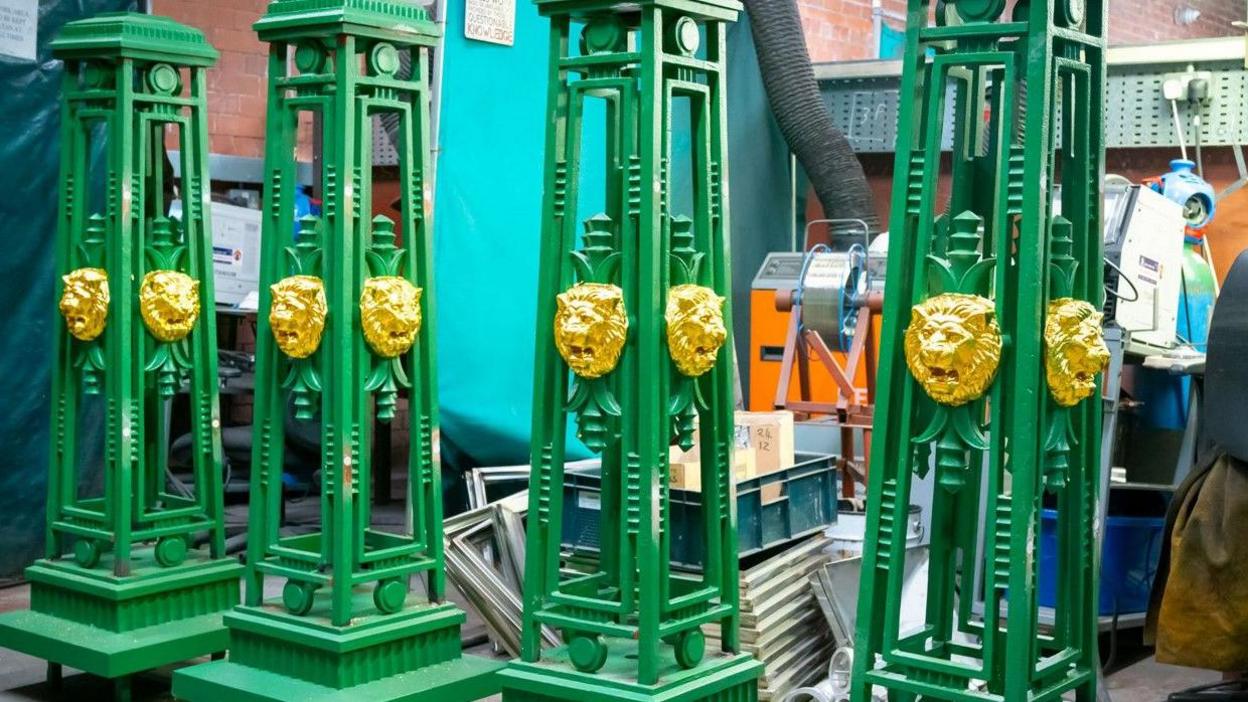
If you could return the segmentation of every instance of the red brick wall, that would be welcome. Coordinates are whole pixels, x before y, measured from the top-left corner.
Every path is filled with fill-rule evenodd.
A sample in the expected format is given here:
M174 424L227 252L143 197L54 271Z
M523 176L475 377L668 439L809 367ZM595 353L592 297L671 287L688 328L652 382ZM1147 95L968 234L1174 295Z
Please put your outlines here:
M873 31L871 0L797 0L812 61L823 62L877 58L878 52ZM904 15L906 7L906 0L883 0L882 6L889 13ZM900 28L904 24L897 20L887 20L893 27Z
M1229 25L1232 21L1248 19L1245 0L1109 0L1110 10L1109 30L1111 44L1135 44L1178 39L1234 35L1240 33ZM876 57L877 51L872 30L872 0L798 0L811 58L816 62L869 59ZM1189 5L1201 11L1201 15L1192 25L1180 26L1174 21L1174 10L1179 4ZM882 7L890 15L905 14L906 0L883 0ZM889 18L885 22L895 28L902 29L903 21Z
M267 50L250 28L266 8L268 0L154 0L154 11L203 30L221 54L220 62L209 73L209 99L211 146L213 153L258 157L263 154ZM1229 22L1248 18L1244 0L1110 0L1110 42L1120 44L1235 34ZM816 62L870 59L877 54L872 28L871 0L798 0L811 57ZM1201 10L1202 16L1190 26L1178 26L1174 21L1174 7L1183 1ZM904 15L907 0L882 0L882 7L889 15ZM899 19L884 20L897 29L903 26Z
M1111 44L1137 44L1180 39L1237 35L1243 31L1232 28L1231 22L1248 20L1248 9L1244 0L1110 0L1111 12L1109 28ZM1180 5L1194 7L1202 12L1194 23L1185 26L1175 23L1175 8Z
M1210 225L1207 233L1214 255L1214 264L1219 276L1223 278L1238 254L1248 248L1248 188L1220 201L1216 219ZM1177 149L1114 149L1107 152L1107 172L1121 175L1137 183L1146 178L1159 175L1169 169L1169 160L1177 157ZM865 154L860 156L874 199L874 204L883 228L888 229L892 190L893 154ZM1218 192L1237 181L1238 175L1231 150L1224 147L1211 147L1204 151L1205 176ZM942 160L941 174L938 181L937 202L946 202L950 188L949 161L947 153ZM808 219L822 218L822 210L813 194L808 192Z
M164 15L204 31L208 40L220 53L220 60L208 73L209 93L208 97L211 149L213 153L255 157L263 156L266 98L267 48L257 38L251 26L260 17L267 5L267 0L153 0L153 13Z

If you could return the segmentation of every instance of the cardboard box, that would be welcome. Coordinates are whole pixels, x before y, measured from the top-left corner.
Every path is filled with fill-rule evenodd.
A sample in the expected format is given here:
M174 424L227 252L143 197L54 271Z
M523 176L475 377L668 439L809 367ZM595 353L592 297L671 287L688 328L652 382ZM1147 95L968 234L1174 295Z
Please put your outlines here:
M760 488L760 500L761 504L766 505L774 503L779 501L785 497L783 489L786 483L782 482L775 482L762 485Z
M697 445L689 451L684 453L679 447L672 446L669 461L670 488L696 492L701 492L701 460ZM734 474L736 482L752 479L756 474L756 457L752 448L734 450Z
M764 412L750 412L738 411L735 416L739 445L742 441L756 452L756 475L765 475L792 467L796 463L793 413L786 411Z

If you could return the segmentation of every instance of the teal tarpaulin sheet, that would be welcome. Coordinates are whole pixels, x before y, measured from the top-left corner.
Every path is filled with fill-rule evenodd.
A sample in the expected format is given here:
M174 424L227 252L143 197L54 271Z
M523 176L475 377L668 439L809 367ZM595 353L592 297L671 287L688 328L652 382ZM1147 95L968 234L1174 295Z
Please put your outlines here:
M515 46L502 46L465 39L463 29L463 3L449 2L440 125L435 220L438 316L439 384L445 466L526 464L529 458L540 220L546 115L549 24L528 1L516 2ZM749 285L766 252L787 247L789 234L788 150L774 125L762 86L749 29L744 19L729 29L729 76L730 178L736 341L742 372L748 369ZM585 154L600 154L602 145L587 137L582 146ZM674 149L689 151L688 135L678 133ZM582 198L580 214L594 213L593 202ZM570 456L588 455L575 441ZM589 113L586 132L601 117ZM680 173L674 173L676 191L681 190Z
M904 29L895 29L884 22L881 26L881 31L879 51L879 58L884 59L898 59L903 57L905 45L905 33Z
M4 253L0 260L0 408L0 547L0 579L15 576L43 551L45 500L49 449L51 325L59 322L53 297L53 244L56 232L59 161L60 91L63 64L53 59L47 45L66 22L108 11L134 9L134 3L115 0L39 1L36 62L21 60L0 54L0 203L0 231ZM89 417L85 426L99 432L99 414Z

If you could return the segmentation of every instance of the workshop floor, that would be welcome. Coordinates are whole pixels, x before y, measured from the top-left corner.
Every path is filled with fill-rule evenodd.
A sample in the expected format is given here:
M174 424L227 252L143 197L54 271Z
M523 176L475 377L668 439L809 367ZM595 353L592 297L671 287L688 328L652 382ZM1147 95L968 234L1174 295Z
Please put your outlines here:
M42 660L0 649L0 702L56 702L60 700L80 702L109 700L111 687L102 680L66 670L62 693L58 699L44 684L45 664ZM1167 693L1218 679L1216 674L1206 671L1162 665L1148 657L1112 673L1107 680L1112 702L1164 702ZM134 702L169 702L169 670L160 670L140 677L135 683ZM0 590L0 612L27 607L29 602L29 587L19 586ZM471 613L465 630L470 632L482 625ZM489 656L488 647L484 646L471 652Z
M45 684L46 662L4 649L0 649L0 702L106 702L111 699L111 685L100 679L66 669L61 696L54 695ZM1107 682L1113 702L1165 702L1167 693L1219 679L1216 674L1206 671L1162 665L1154 662L1145 650L1133 645L1129 634L1123 634L1117 655L1119 660L1132 662L1109 675ZM169 689L171 671L162 669L139 677L134 684L133 702L173 702ZM287 524L315 523L317 519L318 500L291 500L287 506ZM26 585L0 589L0 612L26 608L29 604L29 589ZM462 629L466 638L477 638L485 632L482 622L472 611L464 607L462 597L452 588L449 597L468 612L468 620ZM380 525L396 525L402 522L402 509L393 504L376 506L373 519ZM247 521L243 505L228 505L226 519L231 534L241 530ZM271 578L265 583L274 589L265 596L277 596L280 592L281 580ZM469 650L475 655L492 656L488 643ZM402 494L402 485L396 481L395 494ZM486 702L497 702L502 698L494 697Z
M111 685L103 680L66 668L62 691L59 697L51 692L45 684L46 661L0 648L0 702L106 702L111 699ZM133 702L172 702L173 698L169 693L171 668L151 672L135 679L133 693ZM27 608L29 604L29 586L22 585L0 590L0 612ZM462 631L468 639L484 633L484 626L471 610ZM474 655L493 656L488 643L468 650ZM274 587L273 593L266 585L266 596L280 594L280 581L270 579ZM452 592L449 597L464 609L464 604L457 591ZM498 702L494 697L489 702Z

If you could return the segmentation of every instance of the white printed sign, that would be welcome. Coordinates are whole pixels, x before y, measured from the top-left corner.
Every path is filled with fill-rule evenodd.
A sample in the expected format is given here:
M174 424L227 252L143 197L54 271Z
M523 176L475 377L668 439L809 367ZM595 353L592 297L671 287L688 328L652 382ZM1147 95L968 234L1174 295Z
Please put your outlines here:
M514 45L515 23L515 0L465 0L465 17L464 30L465 38L510 46Z
M38 0L0 0L0 54L28 61L35 61L37 56Z

